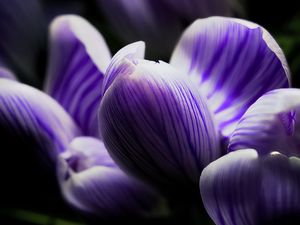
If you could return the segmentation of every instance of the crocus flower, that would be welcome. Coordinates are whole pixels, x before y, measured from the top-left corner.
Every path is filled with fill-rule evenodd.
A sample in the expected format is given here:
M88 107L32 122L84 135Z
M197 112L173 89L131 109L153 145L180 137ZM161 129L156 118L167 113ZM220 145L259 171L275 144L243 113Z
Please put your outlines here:
M240 6L236 0L187 0L178 2L173 0L133 0L129 1L125 0L112 0L108 1L104 0L97 0L100 11L104 14L110 25L112 27L111 32L116 34L126 43L128 43L139 40L144 40L149 48L149 52L154 57L158 55L165 57L171 52L174 45L183 29L190 23L196 19L201 18L218 15L221 16L232 16L236 13L242 11Z
M13 136L13 141L20 141L24 143L24 148L30 148L39 152L42 157L52 165L56 164L59 183L64 196L69 203L80 210L102 216L116 216L132 214L139 215L145 215L155 208L161 199L155 191L140 181L124 173L109 156L102 142L99 138L99 134L95 128L98 122L96 116L101 97L101 86L103 78L103 73L110 59L110 55L107 45L102 37L90 23L78 16L69 15L59 17L54 20L50 29L50 49L49 66L46 83L46 91L49 95L29 86L14 80L14 76L5 69L0 69L0 125L1 133ZM90 135L94 137L87 137L83 135Z
M263 28L256 24L244 20L219 17L212 17L197 20L184 32L172 55L170 63L146 61L138 58L143 54L129 54L124 59L125 49L116 54L106 72L103 88L103 96L99 114L100 126L104 142L112 156L122 168L161 187L167 187L168 193L174 185L178 188L187 184L197 185L202 169L209 163L222 155L222 143L226 143L237 123L249 106L267 91L278 88L289 87L289 72L285 58L280 48L270 34ZM136 52L143 51L142 46Z
M300 161L299 157L300 149L300 141L299 137L300 125L298 120L300 103L300 90L296 89L279 89L267 93L257 100L246 112L239 122L230 139L229 146L229 154L217 160L204 169L200 181L200 190L204 204L209 214L217 225L226 224L226 225L237 224L245 225L256 224L286 224L292 222L299 225L300 217L300 208L299 204L300 198ZM245 148L255 148L250 150Z

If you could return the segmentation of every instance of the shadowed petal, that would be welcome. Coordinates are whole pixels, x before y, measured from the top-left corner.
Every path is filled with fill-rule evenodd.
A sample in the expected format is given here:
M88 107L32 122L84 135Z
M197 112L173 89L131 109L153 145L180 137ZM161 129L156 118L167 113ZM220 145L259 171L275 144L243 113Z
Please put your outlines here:
M72 119L59 104L50 97L36 89L18 82L7 79L0 78L0 129L3 134L12 136L14 141L23 142L28 148L37 149L38 153L44 157L48 157L53 160L56 158L56 154L62 151L75 136L80 134L80 132Z
M145 51L145 43L141 41L140 41L128 45L119 50L113 57L105 73L102 90L103 95L116 78L117 76L121 76L132 73L133 68L129 64L123 63L126 59L130 61L137 59L144 59Z
M288 224L285 222L294 222L291 224L299 224L300 206L299 207L300 195L300 160L294 157L289 158L276 152L260 157L255 150L247 149L232 152L208 165L203 171L200 178L200 189L203 202L208 213L217 225L234 225L236 224L243 225Z
M67 110L82 129L85 134L94 136L98 136L97 117L96 118L97 111L101 98L101 87L103 79L103 75L110 61L110 54L107 46L101 34L90 24L84 19L78 16L71 15L57 17L52 23L50 29L50 57L45 88L47 92L52 96Z
M5 68L0 66L0 78L4 78L12 80L17 80L17 79L13 73L9 70Z
M32 83L37 84L37 73L36 69L40 55L40 50L42 49L46 32L44 20L40 3L38 0L28 0L25 5L24 0L9 0L11 1L0 0L0 30L1 34L0 39L0 58L5 61L5 64L16 71L22 80Z
M211 113L207 107L206 102L196 90L185 82L175 69L168 64L160 61L159 63L143 60L136 60L131 63L128 59L126 64L131 64L133 71L129 74L117 78L104 95L100 108L99 118L101 131L106 146L114 159L124 168L132 173L145 178L158 185L175 184L181 185L194 184L198 181L202 168L212 161L220 156L219 137Z
M230 151L246 148L255 148L260 153L266 154L272 151L279 151L290 156L294 155L296 156L300 156L300 122L298 119L300 116L300 90L296 89L280 89L269 92L257 100L246 112L238 124L230 139L229 150Z
M282 51L276 42L266 30L258 25L244 20L221 17L212 17L205 19L197 20L185 31L173 53L171 60L171 64L189 76L192 81L200 86L199 87L207 97L208 102L215 114L221 131L225 137L228 137L233 131L238 121L250 105L266 92L278 88L289 87L289 72L286 60Z
M66 151L62 153L58 165L58 176L62 192L67 201L72 205L81 210L89 213L93 213L101 217L122 216L139 215L141 216L151 212L158 203L158 195L146 185L122 172L110 157L102 142L97 139L89 137L80 137L73 140Z

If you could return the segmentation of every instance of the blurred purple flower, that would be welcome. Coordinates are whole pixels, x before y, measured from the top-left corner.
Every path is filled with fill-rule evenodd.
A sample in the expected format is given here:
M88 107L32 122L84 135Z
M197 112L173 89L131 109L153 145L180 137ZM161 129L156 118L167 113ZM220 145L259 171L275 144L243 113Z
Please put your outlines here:
M122 38L125 43L130 43L139 40L144 40L146 43L152 56L160 56L167 57L174 45L183 29L196 19L201 18L218 15L221 16L233 16L234 14L241 13L241 7L237 0L187 0L183 1L165 0L133 0L129 1L125 0L112 0L108 1L104 0L97 0L100 11L103 12L111 27L111 32Z
M0 29L1 33L0 42L0 60L4 66L8 67L17 71L20 76L24 81L36 84L36 74L38 73L37 68L39 63L39 59L44 43L44 36L46 32L46 26L40 4L38 0L28 0L25 5L23 0L13 0L9 1L5 0L0 0Z
M67 1L51 1L27 0L25 5L23 0L0 0L0 29L1 33L0 40L0 64L17 72L19 78L26 83L38 86L40 85L43 78L46 58L46 40L48 23L58 14L82 13L85 9L84 2L79 0Z
M0 128L2 132L10 133L15 141L20 141L31 148L35 149L44 159L57 167L58 180L64 196L73 206L87 212L103 216L110 216L147 215L159 204L161 199L156 192L141 182L122 172L109 156L101 140L96 138L100 136L97 130L98 122L96 115L101 99L101 88L103 77L103 72L106 68L110 60L110 55L107 45L102 37L90 23L78 16L69 15L56 18L50 26L50 52L48 72L45 87L47 94L27 85L21 83L16 80L12 73L5 69L0 69ZM95 137L80 137L88 135Z
M256 24L244 20L221 17L211 17L209 18L196 20L183 34L173 53L169 64L160 61L156 63L142 59L144 54L144 44L139 42L128 46L120 50L113 58L105 74L103 84L103 98L100 108L99 118L101 130L105 144L112 156L122 168L131 173L148 180L161 187L166 187L170 193L170 186L179 190L181 185L198 183L201 171L208 164L222 155L222 142L226 144L236 125L246 110L262 95L268 91L278 88L289 87L289 71L283 52L269 33L263 28Z
M230 139L229 148L230 153L226 156L215 161L205 168L201 176L200 183L200 190L204 204L209 214L217 225L227 224L225 225L238 224L245 225L270 224L299 224L300 220L300 158L300 124L298 120L300 112L300 90L296 89L279 89L268 92L261 97L248 109L239 122ZM256 150L244 150L248 148Z

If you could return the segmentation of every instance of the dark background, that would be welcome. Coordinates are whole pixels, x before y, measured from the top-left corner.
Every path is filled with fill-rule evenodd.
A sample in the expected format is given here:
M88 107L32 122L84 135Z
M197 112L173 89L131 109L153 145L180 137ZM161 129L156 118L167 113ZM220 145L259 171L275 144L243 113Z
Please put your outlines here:
M23 145L10 140L1 133L0 162L0 224L59 224L64 225L96 223L100 221L88 219L85 215L80 214L65 203L60 194L55 176L43 164L33 151ZM259 24L266 28L275 38L283 49L288 61L292 75L292 83L293 87L300 87L300 10L299 3L293 0L277 1L248 0L243 2L244 14L242 17ZM113 34L104 17L94 1L80 1L41 1L44 9L51 9L47 16L49 21L53 15L64 13L77 13L86 18L99 29L107 41L113 54L125 44ZM47 35L45 34L44 39L45 47L41 49L38 67L39 75L39 79L42 80L47 56ZM167 224L175 221L160 221L161 224ZM101 224L107 224L109 221L101 221ZM155 56L150 54L149 57L155 59ZM114 221L117 224L125 221ZM165 55L161 59L168 60ZM37 82L36 86L42 85ZM135 224L140 224L140 220ZM148 221L149 224L154 221ZM159 222L155 220L156 224Z

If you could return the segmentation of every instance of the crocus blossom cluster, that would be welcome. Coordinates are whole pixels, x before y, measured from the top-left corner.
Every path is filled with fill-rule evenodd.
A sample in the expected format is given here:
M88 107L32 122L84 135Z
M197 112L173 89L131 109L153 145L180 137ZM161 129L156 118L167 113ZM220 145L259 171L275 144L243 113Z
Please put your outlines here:
M103 143L98 137L96 116L101 97L101 83L103 79L103 71L110 59L110 53L102 36L96 31L94 27L81 17L70 15L57 17L53 22L50 29L50 52L48 74L45 86L47 94L25 84L18 82L13 74L4 68L0 70L0 125L1 131L9 133L16 139L26 144L25 146L33 148L50 164L56 166L58 179L62 192L67 201L75 207L85 212L103 216L149 215L162 200L155 190L135 178L124 173L109 156Z
M18 139L28 142L57 166L57 176L63 195L70 204L83 211L100 215L149 215L162 200L156 189L163 193L182 194L184 190L198 189L199 177L201 194L204 206L216 224L257 224L267 221L275 215L284 216L298 213L299 191L298 136L299 90L287 89L290 85L290 74L284 54L276 42L266 30L258 25L244 20L221 17L212 17L197 20L182 34L169 62L144 60L145 42L136 42L122 48L111 58L109 50L103 38L94 27L82 18L68 15L56 18L50 28L50 54L44 93L15 80L12 74L4 69L0 71L0 128L17 135ZM230 153L223 156L227 149Z
M253 23L237 19L218 17L212 17L205 19L200 19L194 22L183 34L173 53L169 64L162 62L153 62L136 58L131 55L124 58L124 50L117 53L105 75L105 79L113 81L109 88L104 88L104 94L99 112L100 126L104 141L113 158L127 171L149 181L163 189L170 191L175 183L177 188L197 185L202 169L211 162L220 157L226 149L228 139L246 110L253 103L263 94L273 89L289 87L289 73L286 61L281 50L275 41L265 29Z

